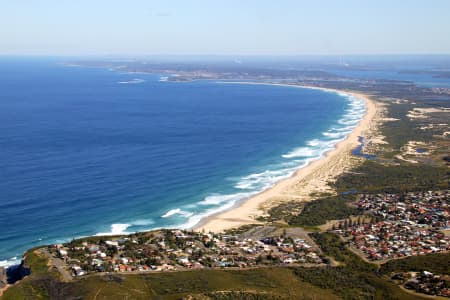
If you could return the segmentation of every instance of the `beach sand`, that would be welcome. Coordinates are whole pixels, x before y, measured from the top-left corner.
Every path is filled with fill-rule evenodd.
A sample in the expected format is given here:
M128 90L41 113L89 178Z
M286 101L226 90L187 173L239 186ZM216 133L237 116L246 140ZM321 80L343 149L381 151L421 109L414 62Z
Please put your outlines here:
M334 149L329 151L320 159L313 161L306 166L297 170L293 176L279 182L272 187L256 195L237 204L232 208L226 211L204 218L192 229L196 230L210 232L218 232L248 224L255 224L260 223L254 219L264 214L265 210L278 204L287 201L308 201L312 199L311 193L333 192L328 183L333 180L340 174L346 170L350 169L360 158L351 155L351 150L355 148L358 144L358 137L363 136L375 130L376 122L377 108L378 104L367 95L344 90L335 90L323 88L303 86L297 86L303 88L311 88L348 94L364 100L366 104L366 113L356 128L348 135L346 139L337 143ZM242 83L245 84L266 84L264 83ZM273 84L283 86L294 86L292 85Z

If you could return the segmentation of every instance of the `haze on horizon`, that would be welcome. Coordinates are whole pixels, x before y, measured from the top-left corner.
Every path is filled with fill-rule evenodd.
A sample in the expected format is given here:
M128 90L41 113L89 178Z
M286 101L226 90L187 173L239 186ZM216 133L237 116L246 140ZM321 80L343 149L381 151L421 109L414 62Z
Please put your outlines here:
M27 55L159 55L176 55L211 54L218 55L282 55L401 54L450 54L450 1L445 0L377 1L354 0L336 1L332 0L304 1L287 0L277 1L256 0L240 1L236 0L218 1L196 0L189 1L177 0L157 1L77 0L16 0L12 1L0 0L0 54Z

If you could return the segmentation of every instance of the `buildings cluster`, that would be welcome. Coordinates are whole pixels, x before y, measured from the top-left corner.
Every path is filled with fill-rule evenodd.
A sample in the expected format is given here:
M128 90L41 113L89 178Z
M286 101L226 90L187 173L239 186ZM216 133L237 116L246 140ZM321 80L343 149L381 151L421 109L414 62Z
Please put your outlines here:
M434 87L432 89L431 87L431 91L434 93L439 94L445 94L450 95L450 88Z
M400 281L404 286L406 288L417 292L426 294L436 296L450 297L450 275L438 275L427 271L421 272L404 272L396 273L392 274L391 278L396 281Z
M450 239L442 232L450 228L450 204L449 191L433 191L402 194L361 195L355 205L371 218L370 222L346 221L345 226L341 226L337 231L349 241L351 245L361 252L370 260L381 260L446 251L450 250Z
M207 233L201 233L178 230L162 230L149 233L139 233L126 237L106 239L99 238L76 241L70 243L54 245L49 248L50 253L56 258L63 259L74 276L81 276L91 272L118 272L169 271L191 269L216 268L224 268L228 267L243 268L266 265L301 264L323 264L325 260L320 256L316 247L301 239L286 236L266 237L261 239L241 238L236 235L219 235Z

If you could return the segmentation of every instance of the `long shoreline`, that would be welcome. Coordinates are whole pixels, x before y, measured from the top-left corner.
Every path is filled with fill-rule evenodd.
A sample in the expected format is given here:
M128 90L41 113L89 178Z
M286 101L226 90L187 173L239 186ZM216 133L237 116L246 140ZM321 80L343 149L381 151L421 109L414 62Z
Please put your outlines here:
M356 127L349 133L345 139L337 143L334 148L328 151L320 158L311 162L307 165L298 169L291 177L278 182L273 186L247 199L242 200L229 209L206 217L201 220L193 228L194 230L218 232L248 224L258 224L255 218L264 214L263 206L270 207L282 202L291 200L302 201L307 201L311 200L310 193L329 191L328 181L334 179L345 170L351 166L351 151L359 144L358 137L362 136L370 130L377 112L377 106L375 101L365 94L351 91L325 88L319 87L284 84L251 82L228 82L236 84L255 84L314 89L348 95L364 100L366 107L366 112Z
M333 89L311 86L256 82L220 82L230 84L267 85L320 90L330 92L350 95L364 100L366 104L366 113L356 127L349 133L345 139L337 143L334 148L326 152L322 157L312 161L306 165L297 169L291 177L281 180L274 185L250 197L237 202L231 208L207 216L203 218L196 224L191 229L199 231L203 230L207 232L218 232L248 224L258 224L259 222L254 219L258 216L262 216L264 212L261 206L269 207L273 205L273 198L285 197L285 191L298 182L307 180L310 185L302 190L308 195L296 195L292 200L306 201L310 200L309 193L324 191L325 181L318 184L308 177L321 173L319 176L323 177L324 172L321 168L335 171L334 176L339 175L344 169L340 168L330 167L335 161L343 158L337 156L351 156L350 151L359 144L358 137L369 128L372 120L376 113L376 102L371 99L367 95L350 91ZM274 204L286 201L282 199ZM333 161L330 165L329 161Z

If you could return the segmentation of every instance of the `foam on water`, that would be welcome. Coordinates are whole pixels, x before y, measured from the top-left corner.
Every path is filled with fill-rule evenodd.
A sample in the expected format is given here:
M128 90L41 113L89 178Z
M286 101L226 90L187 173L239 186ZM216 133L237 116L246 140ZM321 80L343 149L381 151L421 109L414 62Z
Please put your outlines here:
M203 218L216 214L229 209L232 208L237 201L230 201L218 207L216 207L209 209L202 213L196 214L188 218L186 222L178 226L177 228L184 229L188 229L193 227L199 223ZM257 192L250 194L250 196L256 194ZM245 198L241 199L244 200Z
M333 127L329 130L332 131L338 132L342 131L351 132L354 127L355 126L346 126L344 127Z
M229 195L216 194L205 197L206 198L198 203L198 204L203 205L216 205L221 204L225 202L236 201L246 197L250 196L250 193L238 193Z
M97 236L101 236L114 235L128 234L128 232L126 232L126 229L131 226L131 224L119 223L115 224L112 224L110 228L111 228L111 231L109 232L101 232L96 234Z
M145 80L144 79L136 78L131 80L125 81L120 81L117 83L122 84L139 84L145 82Z
M326 139L314 139L306 142L307 147L302 147L296 148L286 154L283 154L282 157L286 159L297 158L303 157L304 158L308 158L307 162L321 158L325 153L333 148L335 144L343 140L347 134L343 134L339 133L334 134L331 132L326 132L322 135L335 139L330 140Z
M347 118L345 119L339 120L338 123L344 125L357 125L355 124L359 123L359 119L355 119Z
M97 236L105 236L114 235L129 234L130 232L126 230L133 226L142 227L147 227L147 229L151 229L151 224L152 226L155 222L155 221L151 219L141 219L133 221L132 221L128 223L115 223L109 226L111 230L108 232L101 232L94 234ZM66 240L62 240L57 243L62 243L67 242ZM81 237L76 237L79 238L83 238L83 236L79 236Z
M134 226L144 226L153 225L155 222L153 220L149 219L145 219L141 220L137 220L132 222L131 225Z
M337 131L331 131L332 130L322 133L324 136L332 138L340 138L344 137L350 133L352 131L341 131L335 132Z
M11 266L20 264L22 260L17 257L13 257L6 260L0 260L0 267L2 267L7 268Z
M285 168L273 170L267 170L263 172L259 173L251 174L243 177L233 186L237 189L254 190L259 190L270 186L282 179L289 177L296 170L295 166L290 168Z
M334 145L345 138L345 136L339 139L327 140L329 139L314 139L310 141L307 142L307 145L311 147L315 147L321 150L327 149L331 149Z
M192 212L184 211L179 208L177 208L168 211L160 217L163 218L167 218L175 215L179 215L183 216L188 217L194 214Z
M282 157L288 159L298 157L312 157L317 156L318 153L317 150L310 147L299 147L301 148L297 148L286 154L283 154Z

